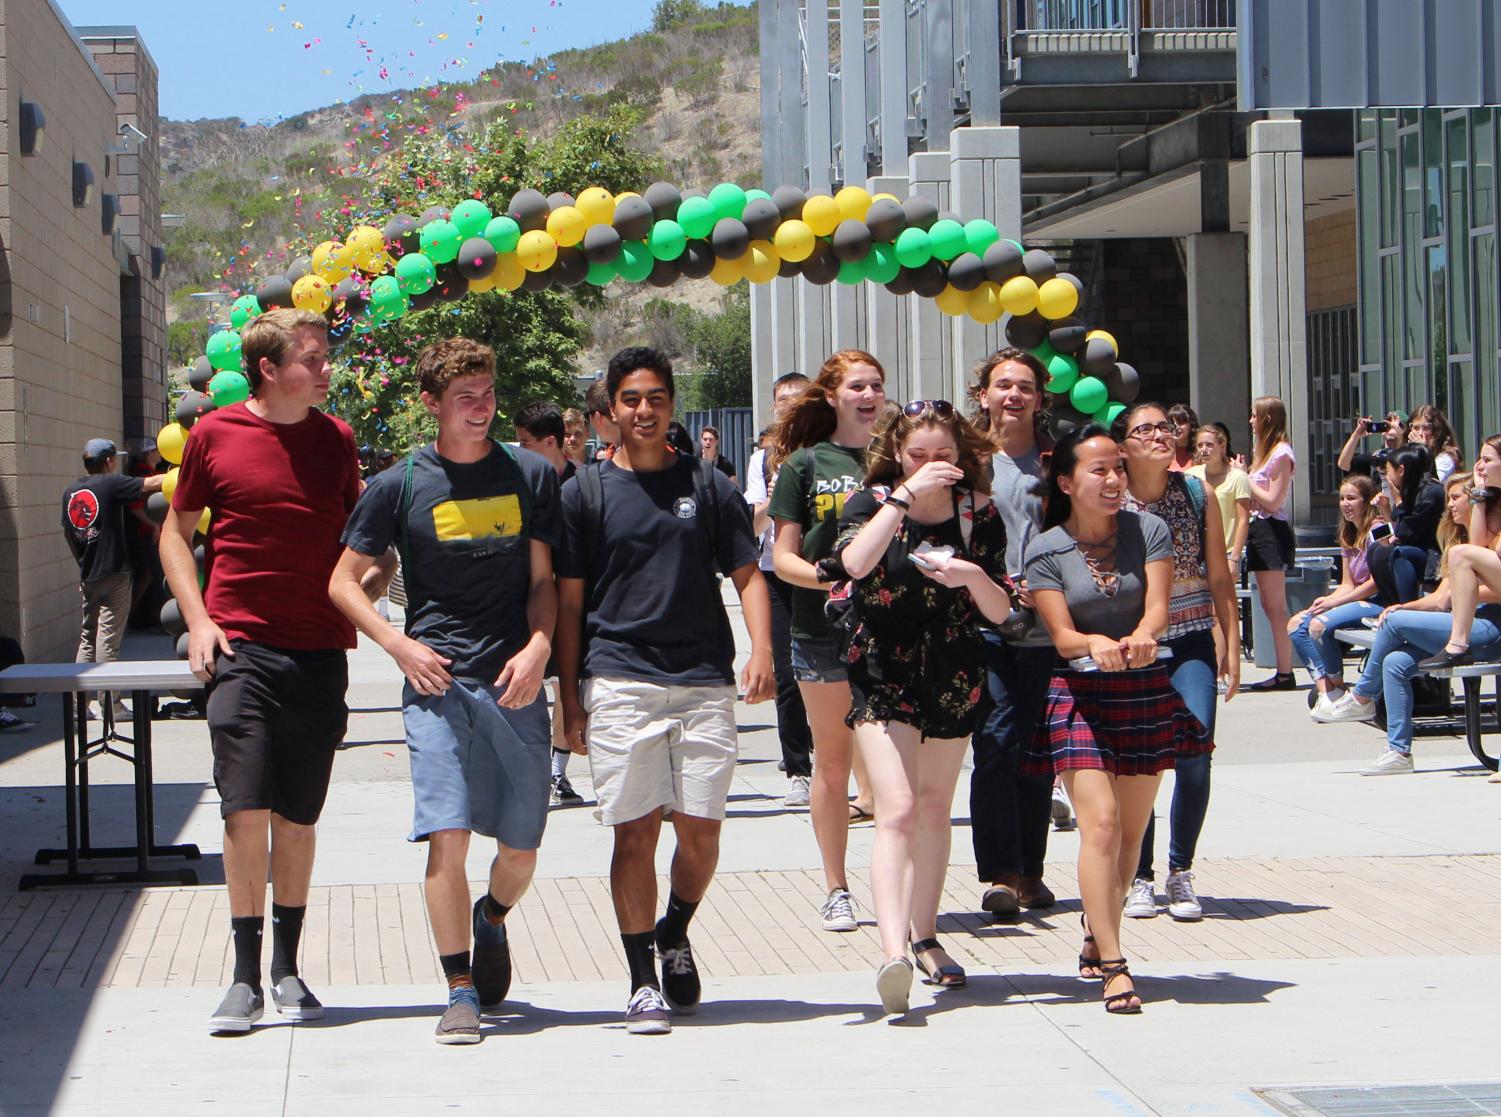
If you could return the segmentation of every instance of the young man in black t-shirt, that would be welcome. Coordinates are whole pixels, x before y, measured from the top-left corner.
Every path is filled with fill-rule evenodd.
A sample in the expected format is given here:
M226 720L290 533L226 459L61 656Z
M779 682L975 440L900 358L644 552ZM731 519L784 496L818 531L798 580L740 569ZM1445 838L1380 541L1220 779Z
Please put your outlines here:
M403 704L415 806L410 840L429 842L425 887L428 912L449 991L449 1004L435 1031L439 1044L479 1043L480 1008L502 1002L510 984L510 957L503 919L530 885L548 810L550 727L541 686L557 610L551 555L559 536L558 483L555 469L538 455L497 444L488 435L496 413L493 352L468 339L451 339L426 348L417 361L423 403L438 421L438 440L371 480L350 516L342 539L346 548L331 578L330 596L347 618L391 655L406 676ZM408 601L405 635L380 618L359 581L393 543L402 551ZM498 841L487 892L471 908L465 866L471 831Z
M611 876L613 898L631 976L626 1028L637 1035L669 1032L668 1001L677 1011L692 1012L699 1000L700 984L687 936L688 923L713 877L726 799L738 753L734 712L733 637L715 575L715 564L736 584L753 648L741 680L746 702L760 702L774 695L768 591L756 565L757 554L748 508L724 475L689 456L675 455L665 444L675 398L671 364L656 350L629 347L612 357L605 380L622 443L612 460L585 468L562 489L564 545L560 551L557 653L566 737L573 751L588 751L603 822L616 831ZM677 839L666 914L655 924L657 889L654 861L664 808L670 808ZM664 959L663 983L658 983L653 947Z

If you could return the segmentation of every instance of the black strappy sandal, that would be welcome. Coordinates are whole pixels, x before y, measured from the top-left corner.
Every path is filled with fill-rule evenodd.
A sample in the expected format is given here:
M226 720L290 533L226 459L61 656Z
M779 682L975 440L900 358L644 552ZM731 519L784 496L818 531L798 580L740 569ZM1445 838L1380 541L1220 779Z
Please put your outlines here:
M1139 993L1134 987L1130 991L1116 994L1103 994L1106 1013L1121 1015L1139 1014L1143 1011ZM1102 990L1106 989L1111 981L1118 977L1131 977L1126 960L1122 959L1100 960L1100 966L1104 983ZM1133 998L1137 1001L1133 1006L1130 1002Z
M1098 980L1102 978L1101 963L1099 959L1090 958L1082 951L1078 954L1079 972L1079 977L1084 980ZM1085 914L1081 914L1081 928L1084 932L1084 944L1092 944L1096 942L1095 938L1089 931Z
M921 958L921 952L943 948L937 937L933 937L909 943L917 966L924 975L926 983L936 985L942 988L958 988L967 985L967 975L964 969L957 964L941 965L931 971Z

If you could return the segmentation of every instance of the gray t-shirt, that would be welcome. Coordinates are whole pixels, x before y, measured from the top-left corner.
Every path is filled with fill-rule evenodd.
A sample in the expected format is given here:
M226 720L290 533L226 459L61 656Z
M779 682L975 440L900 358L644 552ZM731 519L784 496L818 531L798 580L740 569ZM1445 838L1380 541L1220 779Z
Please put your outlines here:
M1009 574L1018 575L1024 572L1024 556L1029 542L1040 536L1046 487L1040 447L1034 446L1030 452L1014 458L998 451L992 455L992 497L1002 517L1006 532L1006 567ZM1045 625L1039 620L1028 634L1019 640L1006 640L1009 645L1020 647L1048 647L1052 641Z
M1143 615L1146 564L1173 557L1171 533L1165 522L1153 514L1122 511L1117 516L1117 545L1115 568L1120 580L1117 591L1109 596L1097 586L1083 555L1064 525L1059 525L1038 536L1026 550L1026 571L1030 589L1062 591L1076 631L1121 639L1135 630Z

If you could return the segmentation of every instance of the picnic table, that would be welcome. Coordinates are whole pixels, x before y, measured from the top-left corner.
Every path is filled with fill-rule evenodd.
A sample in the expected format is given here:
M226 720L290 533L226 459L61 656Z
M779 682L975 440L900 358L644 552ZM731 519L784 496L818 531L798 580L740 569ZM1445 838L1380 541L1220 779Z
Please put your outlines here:
M153 869L150 857L202 858L195 844L159 845L155 843L150 709L152 692L198 690L204 686L183 660L21 664L0 671L0 693L58 693L62 695L67 844L64 849L39 848L34 862L39 866L66 859L66 872L23 874L18 889L25 891L41 886L73 886L87 884L197 884L197 874L191 868ZM136 843L132 846L96 847L91 843L89 762L108 755L133 765ZM113 697L128 693L132 698L131 736L121 732L113 717ZM81 862L134 857L134 869L84 870ZM99 735L91 737L86 707L93 692L100 692Z

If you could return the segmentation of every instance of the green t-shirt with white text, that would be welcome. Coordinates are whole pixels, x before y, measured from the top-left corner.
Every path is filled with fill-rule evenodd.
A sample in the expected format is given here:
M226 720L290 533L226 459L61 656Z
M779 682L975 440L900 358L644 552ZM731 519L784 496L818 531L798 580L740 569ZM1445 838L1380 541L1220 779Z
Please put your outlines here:
M794 451L781 467L768 511L771 518L799 523L802 530L802 556L812 563L832 553L846 498L863 485L865 449L839 446L829 441ZM794 587L792 605L792 631L795 637L825 639L830 633L823 613L827 592Z

